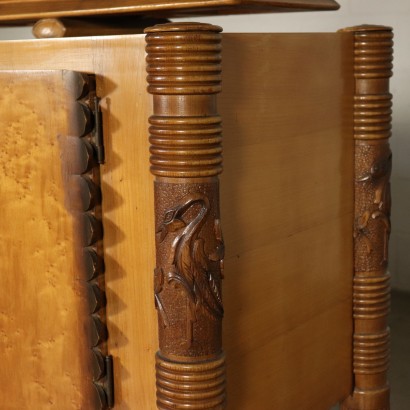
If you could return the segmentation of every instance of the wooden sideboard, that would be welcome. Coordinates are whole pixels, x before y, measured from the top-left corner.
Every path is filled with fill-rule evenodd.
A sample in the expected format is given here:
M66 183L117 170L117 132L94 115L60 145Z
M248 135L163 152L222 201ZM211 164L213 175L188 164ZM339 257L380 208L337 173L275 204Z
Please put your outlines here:
M362 26L327 34L222 34L216 25L171 23L147 29L147 34L0 42L0 149L0 261L0 315L2 363L0 401L3 409L133 409L328 410L338 402L344 410L389 410L389 389L386 378L389 350L387 316L389 305L389 277L386 271L390 204L389 200L391 96L388 89L392 56L392 29L375 26Z

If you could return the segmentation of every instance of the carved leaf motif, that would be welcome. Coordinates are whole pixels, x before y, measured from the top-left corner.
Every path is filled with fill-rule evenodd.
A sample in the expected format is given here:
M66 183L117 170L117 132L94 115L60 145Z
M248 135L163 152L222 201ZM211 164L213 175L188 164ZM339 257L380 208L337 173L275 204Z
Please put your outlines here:
M219 305L222 305L222 299L217 282L216 282L214 277L210 272L209 276L210 288L211 288L216 299L219 303ZM223 311L220 311L221 318L223 315Z
M354 238L355 236L356 240L360 240L364 241L366 246L367 254L370 254L372 250L372 245L367 232L366 229L368 222L371 216L371 212L367 211L365 213L358 218L357 219L354 234Z
M380 211L377 211L372 214L372 218L375 219L379 219L383 222L385 230L384 233L384 241L383 258L381 262L381 266L387 263L388 259L388 240L390 233L391 229L391 225L389 217L384 213Z
M174 265L172 265L171 269L167 274L167 279L169 283L173 282L182 286L185 290L188 297L192 303L196 303L196 298L193 287L187 280L184 276L180 275Z
M161 318L165 328L169 326L169 321L165 310L162 301L160 297L160 293L162 292L164 283L164 277L163 270L160 268L156 268L154 272L154 285L155 301L155 305L157 309L159 312Z

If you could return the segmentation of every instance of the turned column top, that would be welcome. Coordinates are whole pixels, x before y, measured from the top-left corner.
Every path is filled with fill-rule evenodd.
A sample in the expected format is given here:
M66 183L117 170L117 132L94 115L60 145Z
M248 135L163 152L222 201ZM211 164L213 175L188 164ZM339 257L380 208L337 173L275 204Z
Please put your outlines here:
M388 26L377 25L373 25L363 24L365 25L354 26L341 29L340 31L345 32L355 32L359 33L374 32L388 32L393 30L392 28Z
M222 37L220 33L222 31L221 27L200 23L170 23L159 25L146 29L147 72L148 90L151 94L170 95L194 95L215 94L221 92L221 43Z
M158 24L154 26L145 29L144 32L148 34L151 33L156 33L177 32L195 32L200 31L215 32L217 33L222 32L222 28L219 26L205 23L185 22L175 23Z

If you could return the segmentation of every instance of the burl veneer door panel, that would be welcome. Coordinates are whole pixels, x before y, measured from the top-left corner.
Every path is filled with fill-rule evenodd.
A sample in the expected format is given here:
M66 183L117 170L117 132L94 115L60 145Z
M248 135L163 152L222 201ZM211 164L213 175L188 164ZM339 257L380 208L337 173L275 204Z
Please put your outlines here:
M221 211L226 247L224 294L226 313L224 321L224 347L227 355L228 409L257 410L326 410L351 392L352 354L352 279L353 164L352 105L354 88L351 59L352 45L339 34L275 34L271 35L225 35L223 43L223 92L218 102L223 121L224 149L224 171L221 177Z
M105 162L101 167L101 181L104 234L104 255L107 304L108 349L114 360L115 409L128 410L155 410L155 353L158 349L157 322L154 303L153 272L155 261L153 190L153 180L149 170L149 147L147 126L152 107L146 88L145 53L145 40L143 35L132 36L26 41L0 42L0 68L27 69L65 69L95 73L97 78L97 93L101 98L104 128Z
M74 232L73 219L67 208L66 185L68 175L63 173L62 160L68 135L75 135L76 122L77 74L59 71L17 72L0 72L0 224L0 349L1 353L0 390L0 407L5 410L40 409L97 409L90 362L90 345L87 331L89 315L84 286L75 250L79 234Z

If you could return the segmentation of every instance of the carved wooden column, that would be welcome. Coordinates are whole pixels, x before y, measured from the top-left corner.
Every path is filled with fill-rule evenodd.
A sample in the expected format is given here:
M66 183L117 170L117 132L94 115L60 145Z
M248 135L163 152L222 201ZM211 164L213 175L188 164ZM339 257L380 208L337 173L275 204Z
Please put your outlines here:
M151 169L156 178L155 186L156 242L157 265L155 272L155 301L158 312L160 350L156 359L157 389L157 405L159 409L223 409L225 405L225 359L222 350L221 332L223 312L221 288L224 249L220 223L218 174L222 171L221 121L216 109L216 95L221 89L221 28L207 24L184 23L159 25L146 30L149 92L154 95L154 115L150 117Z
M387 323L390 301L389 275L387 272L388 244L390 229L390 190L391 156L388 140L391 134L391 95L389 91L389 78L392 74L392 56L393 34L390 28L375 26L361 26L346 30L354 33L354 61L356 85L354 112L355 164L355 221L354 230L355 268L353 301L354 315L354 361L353 365L355 386L353 395L347 399L342 408L346 410L389 410L389 388L387 380L387 373L389 362L389 331Z

